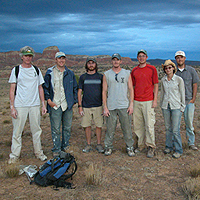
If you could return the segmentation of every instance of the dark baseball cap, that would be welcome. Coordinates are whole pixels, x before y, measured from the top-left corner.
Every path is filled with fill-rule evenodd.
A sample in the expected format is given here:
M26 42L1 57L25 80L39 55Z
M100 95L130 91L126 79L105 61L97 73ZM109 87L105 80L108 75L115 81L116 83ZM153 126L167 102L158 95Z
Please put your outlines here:
M115 58L119 59L120 61L121 59L121 57L119 53L115 53L112 55L112 59Z

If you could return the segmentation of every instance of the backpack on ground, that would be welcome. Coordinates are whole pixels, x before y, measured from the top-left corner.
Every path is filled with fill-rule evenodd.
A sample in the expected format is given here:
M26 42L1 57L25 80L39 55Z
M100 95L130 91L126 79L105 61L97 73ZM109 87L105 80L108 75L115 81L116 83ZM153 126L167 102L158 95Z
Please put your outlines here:
M66 180L70 178L72 179L72 177L75 173L77 169L77 165L75 159L71 154L63 152L61 152L59 156L57 156L52 159L47 161L34 176L34 181L36 184L44 187L52 185L56 187L62 187L70 189L72 188L72 184L70 182L66 182Z

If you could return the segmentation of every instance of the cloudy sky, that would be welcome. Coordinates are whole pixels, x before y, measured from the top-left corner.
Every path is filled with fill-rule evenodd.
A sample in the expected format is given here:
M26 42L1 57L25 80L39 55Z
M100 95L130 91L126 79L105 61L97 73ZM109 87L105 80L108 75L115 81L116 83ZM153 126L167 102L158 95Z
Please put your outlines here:
M82 55L111 55L116 52L128 57L135 58L138 50L142 49L146 49L148 53L149 59L159 58L162 59L174 59L174 53L178 50L184 50L186 53L187 60L196 60L200 61L200 0L169 0L165 1L157 0L140 0L138 1L132 0L65 0L61 1L55 0L0 0L0 52L13 51L19 50L23 46L28 45L34 48L36 52L42 52L44 48L51 46L56 46L67 54Z

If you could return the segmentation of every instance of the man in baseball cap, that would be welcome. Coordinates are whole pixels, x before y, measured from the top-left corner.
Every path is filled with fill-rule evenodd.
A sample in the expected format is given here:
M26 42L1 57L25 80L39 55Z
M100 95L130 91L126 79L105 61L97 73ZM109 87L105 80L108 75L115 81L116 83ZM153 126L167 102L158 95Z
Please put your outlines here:
M186 136L188 139L188 144L189 148L193 150L197 150L197 148L194 143L195 141L195 137L193 123L194 112L195 108L194 103L196 98L197 92L197 83L199 82L199 78L197 73L194 68L185 64L186 56L184 51L178 51L175 53L175 57L177 64L177 70L176 75L180 76L184 81L185 85L185 101L186 105L184 113L184 119L186 126Z

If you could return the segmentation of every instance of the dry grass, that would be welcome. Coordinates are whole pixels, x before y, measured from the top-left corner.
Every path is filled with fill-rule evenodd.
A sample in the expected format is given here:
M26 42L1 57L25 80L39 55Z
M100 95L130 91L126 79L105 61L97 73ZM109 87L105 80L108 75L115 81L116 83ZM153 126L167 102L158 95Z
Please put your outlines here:
M191 177L195 178L200 176L200 165L198 165L194 167L191 167L190 172Z
M182 186L183 192L188 196L186 197L190 200L199 200L200 198L200 177L193 179L191 179L191 178L186 181Z
M15 163L13 164L9 164L5 166L5 170L4 171L7 177L11 178L19 176L19 171L20 167L19 169L19 163Z
M102 181L102 166L96 165L98 164L91 163L88 168L88 169L85 170L86 182L87 185L100 185Z
M4 119L3 124L10 124L11 122L11 120L5 120Z

